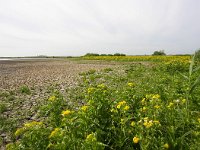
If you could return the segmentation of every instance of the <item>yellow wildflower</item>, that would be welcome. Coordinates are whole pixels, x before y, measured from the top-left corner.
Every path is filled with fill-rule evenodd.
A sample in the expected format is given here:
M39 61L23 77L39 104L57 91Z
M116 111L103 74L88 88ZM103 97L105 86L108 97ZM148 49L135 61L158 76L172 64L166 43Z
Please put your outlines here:
M135 122L133 120L131 123L132 128L134 125L135 127Z
M51 101L55 101L56 97L54 96L52 96L47 100Z
M197 119L200 124L200 118Z
M153 124L153 123L152 119L151 121L149 121L146 127L146 128L150 128Z
M123 101L119 102L120 105L122 105L126 104L126 101Z
M82 111L86 111L88 108L88 106L82 106L81 109Z
M133 143L137 144L138 143L140 139L138 137L134 137L133 139Z
M144 112L148 109L145 107L143 107L142 110Z
M169 144L167 142L166 145L165 143L163 147L167 149L169 149Z
M42 125L43 123L42 122L32 121L33 122L25 123L24 126L28 128L30 127L33 127L37 125Z
M88 94L92 93L95 89L96 88L88 88Z
M117 109L116 111L113 107L110 111L113 112L117 112Z
M147 128L149 128L153 125L153 121L152 120L148 121L148 117L147 116L144 120L144 121L143 125Z
M160 95L156 94L157 95L153 95L153 97L151 98L156 99L160 98Z
M170 108L174 106L174 103L170 102L168 106L166 107Z
M105 88L105 85L104 84L100 84L96 87L101 88Z
M90 133L92 134L87 135L86 140L87 141L96 141L96 138L94 133Z
M15 135L16 136L18 136L22 134L25 130L25 128L20 128L16 130Z
M155 105L154 108L159 109L161 107L159 105Z
M146 121L142 124L146 127L148 124L148 122Z
M70 110L64 110L66 111L62 111L62 116L66 116L72 113Z
M129 110L130 107L126 105L124 108L124 110Z
M51 133L49 137L50 138L54 137L60 130L60 128L55 128Z
M182 100L183 105L186 101L186 99L182 99Z
M120 109L121 105L120 106L118 103L117 108Z
M135 84L131 82L130 81L127 85L131 87L133 87Z
M122 124L125 124L125 120L123 119L122 118L120 123Z
M126 101L122 101L118 103L117 108L120 109L122 105L126 104Z
M146 104L145 103L145 100L147 99L143 98L141 101L142 105Z

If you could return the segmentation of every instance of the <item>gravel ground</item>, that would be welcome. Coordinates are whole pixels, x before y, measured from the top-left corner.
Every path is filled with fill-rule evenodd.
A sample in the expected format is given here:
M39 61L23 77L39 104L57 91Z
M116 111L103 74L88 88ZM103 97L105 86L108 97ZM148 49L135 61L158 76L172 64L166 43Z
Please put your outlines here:
M79 73L91 70L91 69L100 70L106 68L113 68L119 65L115 63L109 63L89 61L72 61L64 59L26 59L28 60L22 59L24 60L0 60L0 103L1 107L5 105L5 110L0 113L0 145L0 149L5 149L5 144L11 142L11 135L10 135L15 128L20 126L24 122L31 120L37 120L37 114L36 116L37 109L43 102L45 100L49 97L50 93L48 88L54 86L65 93L65 90L69 88L74 87L78 84ZM21 94L20 87L27 85L31 90L31 94Z
M19 61L14 60L0 61L0 89L11 89L13 90L18 88L23 85L27 85L33 87L40 87L50 83L55 82L59 84L63 84L63 86L71 86L75 85L77 81L77 77L78 73L90 70L91 69L99 70L104 68L113 66L113 63L112 65L106 64L92 63L94 64L87 62L82 64L75 61L52 59L50 60L43 59L39 60L17 60Z

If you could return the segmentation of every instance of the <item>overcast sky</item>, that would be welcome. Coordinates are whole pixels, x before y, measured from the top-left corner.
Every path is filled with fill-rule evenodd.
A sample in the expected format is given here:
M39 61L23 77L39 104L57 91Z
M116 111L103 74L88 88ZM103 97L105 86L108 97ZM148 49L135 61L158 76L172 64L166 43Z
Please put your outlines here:
M48 55L60 55L70 56L83 55L88 52L99 53L124 53L129 55L150 54L154 51L164 49L167 54L187 53L191 53L200 48L200 0L0 0L0 56L25 56Z

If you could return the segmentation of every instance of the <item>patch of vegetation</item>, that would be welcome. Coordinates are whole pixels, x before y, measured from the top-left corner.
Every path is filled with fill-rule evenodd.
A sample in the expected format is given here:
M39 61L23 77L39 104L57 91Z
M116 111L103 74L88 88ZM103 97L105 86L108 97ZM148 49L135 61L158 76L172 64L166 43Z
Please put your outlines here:
M105 67L104 72L110 72L114 70L111 68L106 68Z
M200 137L199 131L200 129L199 103L200 99L199 93L200 89L199 85L200 79L198 70L195 66L193 57L193 61L189 65L185 65L183 70L179 70L179 72L173 71L176 66L169 65L165 63L160 67L160 63L156 63L154 67L145 66L141 64L128 65L123 67L122 70L114 70L110 73L107 71L90 71L82 74L82 81L79 86L71 91L69 101L66 102L62 94L54 90L40 110L42 119L39 121L28 121L15 131L15 137L20 140L7 144L7 149L90 149L136 149L140 150L155 149L199 149Z
M5 103L1 103L0 106L0 113L4 113L2 112L6 111L6 104Z
M20 92L23 94L29 94L27 95L31 94L31 91L28 86L24 85L20 87Z

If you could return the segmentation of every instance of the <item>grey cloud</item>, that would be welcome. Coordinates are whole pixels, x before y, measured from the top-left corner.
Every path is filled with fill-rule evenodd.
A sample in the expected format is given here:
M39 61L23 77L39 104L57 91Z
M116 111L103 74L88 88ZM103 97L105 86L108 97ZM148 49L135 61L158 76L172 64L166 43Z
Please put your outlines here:
M154 0L128 0L124 1L120 0L73 0L75 1L67 0L10 0L2 1L0 3L0 56L5 56L46 55L82 55L88 52L113 53L117 52L126 53L131 55L138 54L151 54L154 50L165 49L167 53L173 54L180 53L192 53L200 47L198 39L200 35L200 22L198 18L200 17L200 2L196 0L164 0L160 1Z

